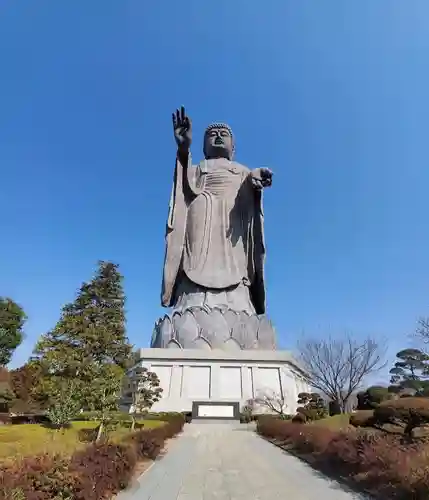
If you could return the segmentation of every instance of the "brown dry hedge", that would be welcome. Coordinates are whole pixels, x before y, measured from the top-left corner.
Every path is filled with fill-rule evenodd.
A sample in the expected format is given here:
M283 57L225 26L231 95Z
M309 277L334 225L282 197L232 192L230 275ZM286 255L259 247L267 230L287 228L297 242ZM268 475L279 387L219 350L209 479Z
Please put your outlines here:
M47 454L33 457L27 457L15 464L4 467L0 471L0 500L98 500L110 498L130 483L137 462L143 460L153 460L159 455L163 448L166 440L181 432L184 424L184 418L179 415L175 415L162 426L154 429L142 430L132 433L120 444L106 443L88 445L85 449L75 452L71 459Z
M373 425L374 410L370 409L366 410L359 410L350 416L349 423L355 427L367 427Z
M265 420L258 423L257 431L260 435L274 440L285 448L292 451L315 467L338 478L346 478L360 488L370 492L377 498L427 500L429 488L429 471L427 467L429 452L429 448L421 442L406 443L399 437L363 429L336 431L317 425L307 425Z
M379 404L372 410L361 410L357 412L350 417L350 424L356 427L373 427L381 429L388 430L388 426L396 426L395 429L399 429L404 434L410 436L414 429L429 424L429 398L419 397L406 397L395 400L388 400Z

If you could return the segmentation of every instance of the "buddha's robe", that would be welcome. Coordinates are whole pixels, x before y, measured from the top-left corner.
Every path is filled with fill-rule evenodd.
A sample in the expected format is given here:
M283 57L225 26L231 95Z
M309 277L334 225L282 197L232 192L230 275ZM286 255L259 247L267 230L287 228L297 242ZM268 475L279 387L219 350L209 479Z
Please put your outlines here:
M162 293L162 306L177 306L178 301L183 305L226 305L232 308L259 314L265 313L265 294L263 270L265 253L263 229L262 193L254 188L251 182L249 169L241 164L224 159L205 160L197 166L192 166L190 155L186 166L177 158L167 225L166 248Z

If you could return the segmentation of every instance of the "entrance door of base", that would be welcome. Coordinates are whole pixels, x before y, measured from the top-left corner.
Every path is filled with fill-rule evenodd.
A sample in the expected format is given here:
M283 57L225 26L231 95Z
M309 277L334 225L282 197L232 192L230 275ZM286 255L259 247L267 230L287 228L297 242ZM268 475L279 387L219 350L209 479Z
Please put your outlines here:
M201 401L194 401L192 407L192 419L229 420L239 420L240 418L239 402L223 402Z

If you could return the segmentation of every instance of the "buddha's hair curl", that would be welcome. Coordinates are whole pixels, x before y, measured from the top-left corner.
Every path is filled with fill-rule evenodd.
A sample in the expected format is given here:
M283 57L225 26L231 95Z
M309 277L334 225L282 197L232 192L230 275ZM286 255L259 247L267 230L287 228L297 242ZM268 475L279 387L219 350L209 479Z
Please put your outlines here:
M217 122L210 124L205 130L204 136L206 136L211 130L216 129L223 129L227 130L230 135L232 139L232 148L233 146L232 152L233 156L235 152L235 140L233 132L231 128L228 124L219 122Z
M210 130L215 129L225 129L230 133L231 137L233 137L233 133L231 128L228 124L224 123L216 122L211 124L206 128L205 133L206 135Z

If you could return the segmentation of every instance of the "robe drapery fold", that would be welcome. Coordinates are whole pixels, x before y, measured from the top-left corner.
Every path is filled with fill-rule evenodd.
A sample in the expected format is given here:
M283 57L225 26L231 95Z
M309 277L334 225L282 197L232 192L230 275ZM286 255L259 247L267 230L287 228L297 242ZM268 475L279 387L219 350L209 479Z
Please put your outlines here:
M174 306L177 300L175 292L180 281L186 279L207 290L229 290L244 284L249 287L250 297L257 314L263 314L265 310L264 264L265 256L262 199L262 192L253 188L250 179L250 170L245 166L223 159L205 160L194 168L189 154L188 163L185 167L177 157L166 230L166 248L161 302L164 307Z

